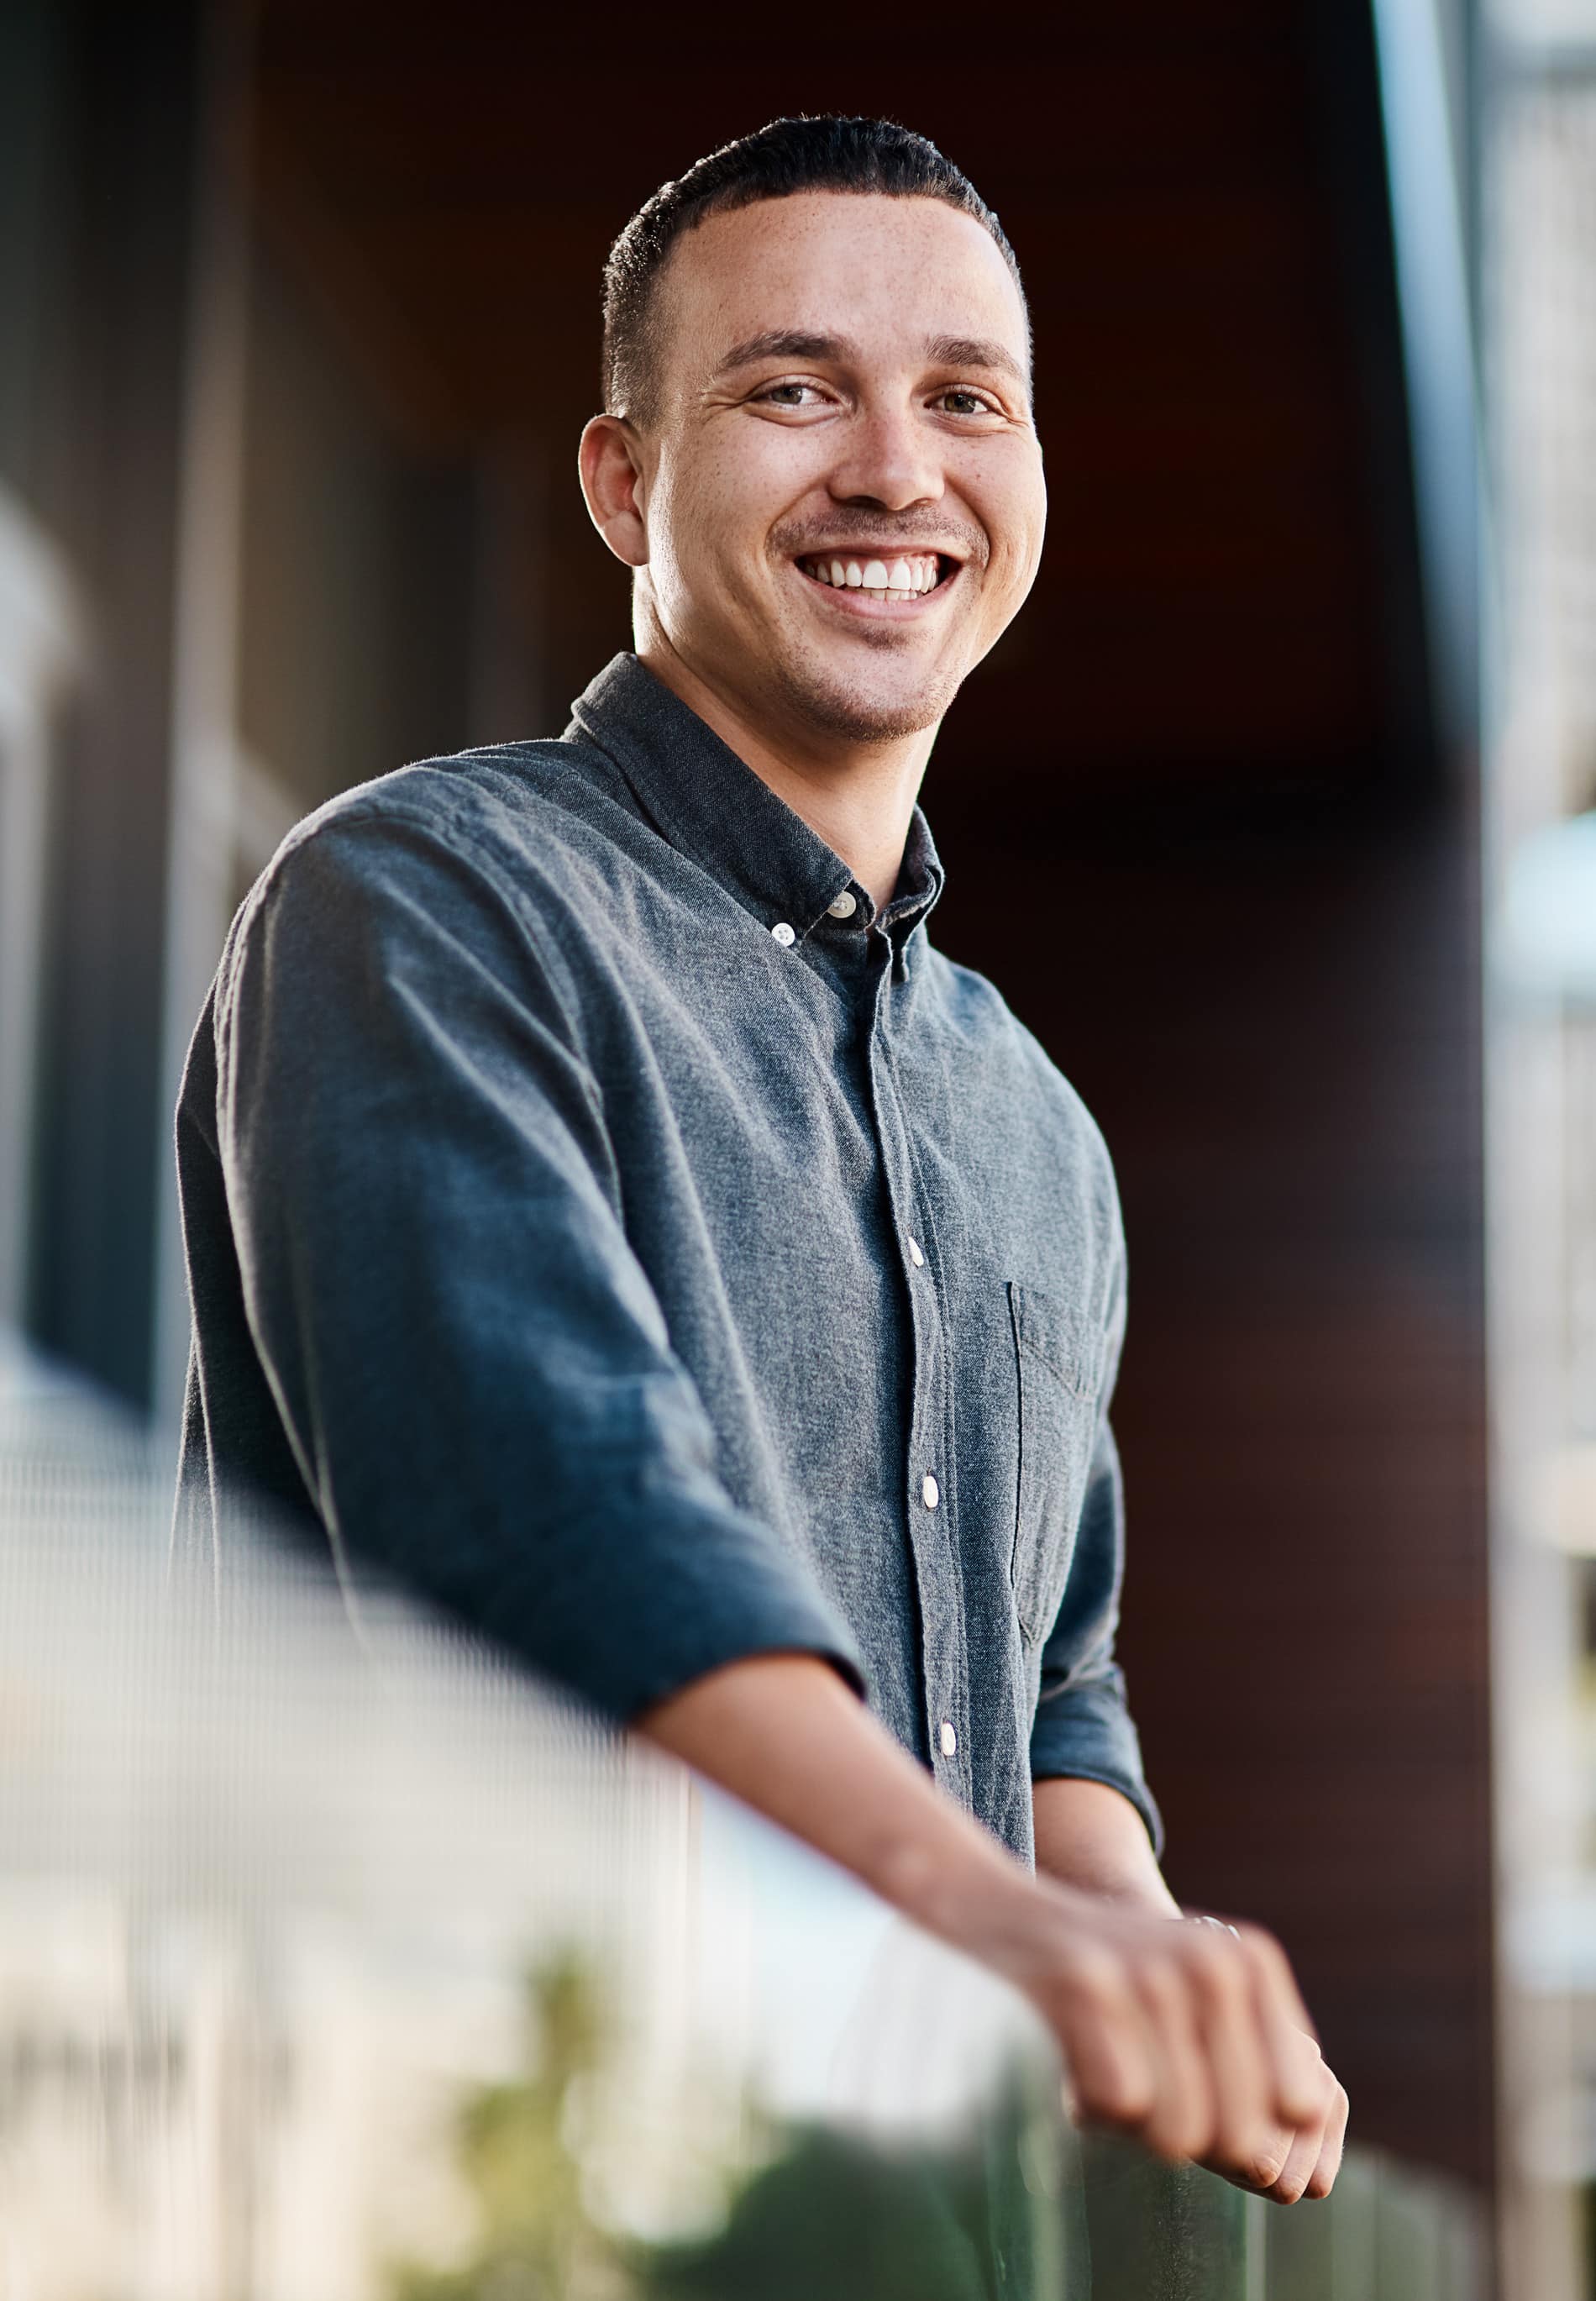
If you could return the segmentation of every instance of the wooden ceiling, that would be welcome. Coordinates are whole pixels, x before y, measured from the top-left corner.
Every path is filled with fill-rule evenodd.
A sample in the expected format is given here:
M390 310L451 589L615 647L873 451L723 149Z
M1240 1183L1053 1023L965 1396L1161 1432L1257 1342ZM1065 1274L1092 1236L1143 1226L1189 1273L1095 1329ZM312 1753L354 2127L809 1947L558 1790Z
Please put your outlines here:
M951 718L936 762L980 763L984 785L1032 799L1357 783L1392 773L1413 617L1400 450L1389 437L1400 397L1394 338L1351 208L1378 210L1378 167L1355 8L1330 68L1321 21L1279 0L1138 0L1075 28L1051 9L911 18L890 11L850 14L842 31L792 11L720 23L711 13L585 20L459 0L447 13L392 0L263 0L251 139L262 219L395 427L423 450L531 440L547 458L555 653L577 680L624 636L624 595L565 477L581 423L597 403L598 272L611 238L655 185L717 143L783 111L882 112L924 130L968 171L1001 214L1019 252L1032 301L1053 515L1044 568L1032 600Z

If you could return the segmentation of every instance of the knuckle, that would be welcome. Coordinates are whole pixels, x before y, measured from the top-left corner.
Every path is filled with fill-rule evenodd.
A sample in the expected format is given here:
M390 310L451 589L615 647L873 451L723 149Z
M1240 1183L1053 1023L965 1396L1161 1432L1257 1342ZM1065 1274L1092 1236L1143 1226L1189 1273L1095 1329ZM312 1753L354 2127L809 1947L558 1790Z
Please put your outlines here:
M1213 1937L1213 1947L1205 1946L1191 1962L1191 1974L1193 1984L1209 2005L1226 2006L1241 2002L1249 1993L1245 1970L1233 1944L1227 1945L1219 1937Z
M1151 2085L1123 2070L1096 2077L1090 2085L1078 2080L1078 2094L1083 2113L1088 2120L1141 2137L1154 2111L1155 2102Z
M1099 1943L1081 1946L1071 1959L1059 1984L1065 1999L1086 2004L1099 2005L1122 1996L1125 1984L1123 1962L1112 1950Z
M1229 1937L1210 1928L1193 1926L1182 1929L1182 1937L1178 1945L1182 1966L1195 1973L1222 1970L1234 1960L1234 1945Z
M1152 1955L1140 1961L1134 1976L1140 1995L1160 2011L1172 2009L1184 2003L1186 1993L1184 1979L1177 1962L1166 1957Z
M1286 1954L1275 1937L1262 1927L1245 1923L1238 1929L1241 1955L1255 1974L1276 1986L1290 1983L1291 1970Z
M1272 2139L1261 2144L1256 2144L1242 2155L1242 2166L1245 2177L1253 2186L1262 2190L1273 2189L1283 2173L1290 2153L1289 2141Z

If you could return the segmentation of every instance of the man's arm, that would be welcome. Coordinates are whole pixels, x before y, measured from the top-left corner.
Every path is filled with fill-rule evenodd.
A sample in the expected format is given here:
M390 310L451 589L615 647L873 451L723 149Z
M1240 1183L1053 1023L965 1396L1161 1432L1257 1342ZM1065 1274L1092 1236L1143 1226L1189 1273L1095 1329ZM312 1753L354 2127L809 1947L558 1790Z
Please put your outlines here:
M248 1327L309 1501L338 1550L383 1570L614 1718L625 1719L728 1661L759 1652L810 1651L859 1683L861 1663L848 1627L764 1525L735 1505L716 1473L714 1430L624 1229L602 1105L554 949L465 827L420 811L421 802L355 799L297 837L258 887L230 939L216 994L216 1138Z
M1039 1872L1102 1900L1166 1919L1183 1914L1163 1877L1142 1816L1120 1791L1096 1780L1057 1778L1035 1781L1032 1786L1036 1862Z
M946 1796L823 1661L808 1656L766 1655L714 1671L643 1713L636 1724L650 1738L848 1870L921 1926L1009 1979L1032 2001L1060 2042L1079 2110L1172 2159L1199 2158L1247 2186L1280 2195L1300 2134L1324 2135L1334 2114L1333 2093L1283 1953L1265 1932L1171 1924L1168 1915L1024 1870L992 1835Z

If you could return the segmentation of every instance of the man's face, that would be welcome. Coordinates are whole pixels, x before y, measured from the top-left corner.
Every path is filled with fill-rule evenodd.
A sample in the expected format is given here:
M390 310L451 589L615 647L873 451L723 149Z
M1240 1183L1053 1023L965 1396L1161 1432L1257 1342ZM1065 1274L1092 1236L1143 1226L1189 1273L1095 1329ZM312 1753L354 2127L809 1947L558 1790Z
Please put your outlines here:
M638 601L645 632L650 612L676 655L747 715L818 736L887 742L933 726L1022 604L1034 578L1046 520L1041 456L1030 415L1026 324L1020 295L1002 255L980 223L933 198L817 193L790 197L713 217L678 241L659 284L656 417L637 440L648 556Z

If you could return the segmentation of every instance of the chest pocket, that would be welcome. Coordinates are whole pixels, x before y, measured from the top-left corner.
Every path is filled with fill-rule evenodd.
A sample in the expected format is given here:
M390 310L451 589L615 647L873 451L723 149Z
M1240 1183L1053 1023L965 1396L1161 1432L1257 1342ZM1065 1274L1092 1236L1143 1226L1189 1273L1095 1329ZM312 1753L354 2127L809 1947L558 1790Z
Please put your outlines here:
M1050 1632L1063 1594L1087 1482L1097 1408L1100 1343L1069 1302L1029 1285L1011 1282L1008 1287L1018 1390L1019 1460L1011 1577L1019 1621L1027 1642L1037 1644Z

